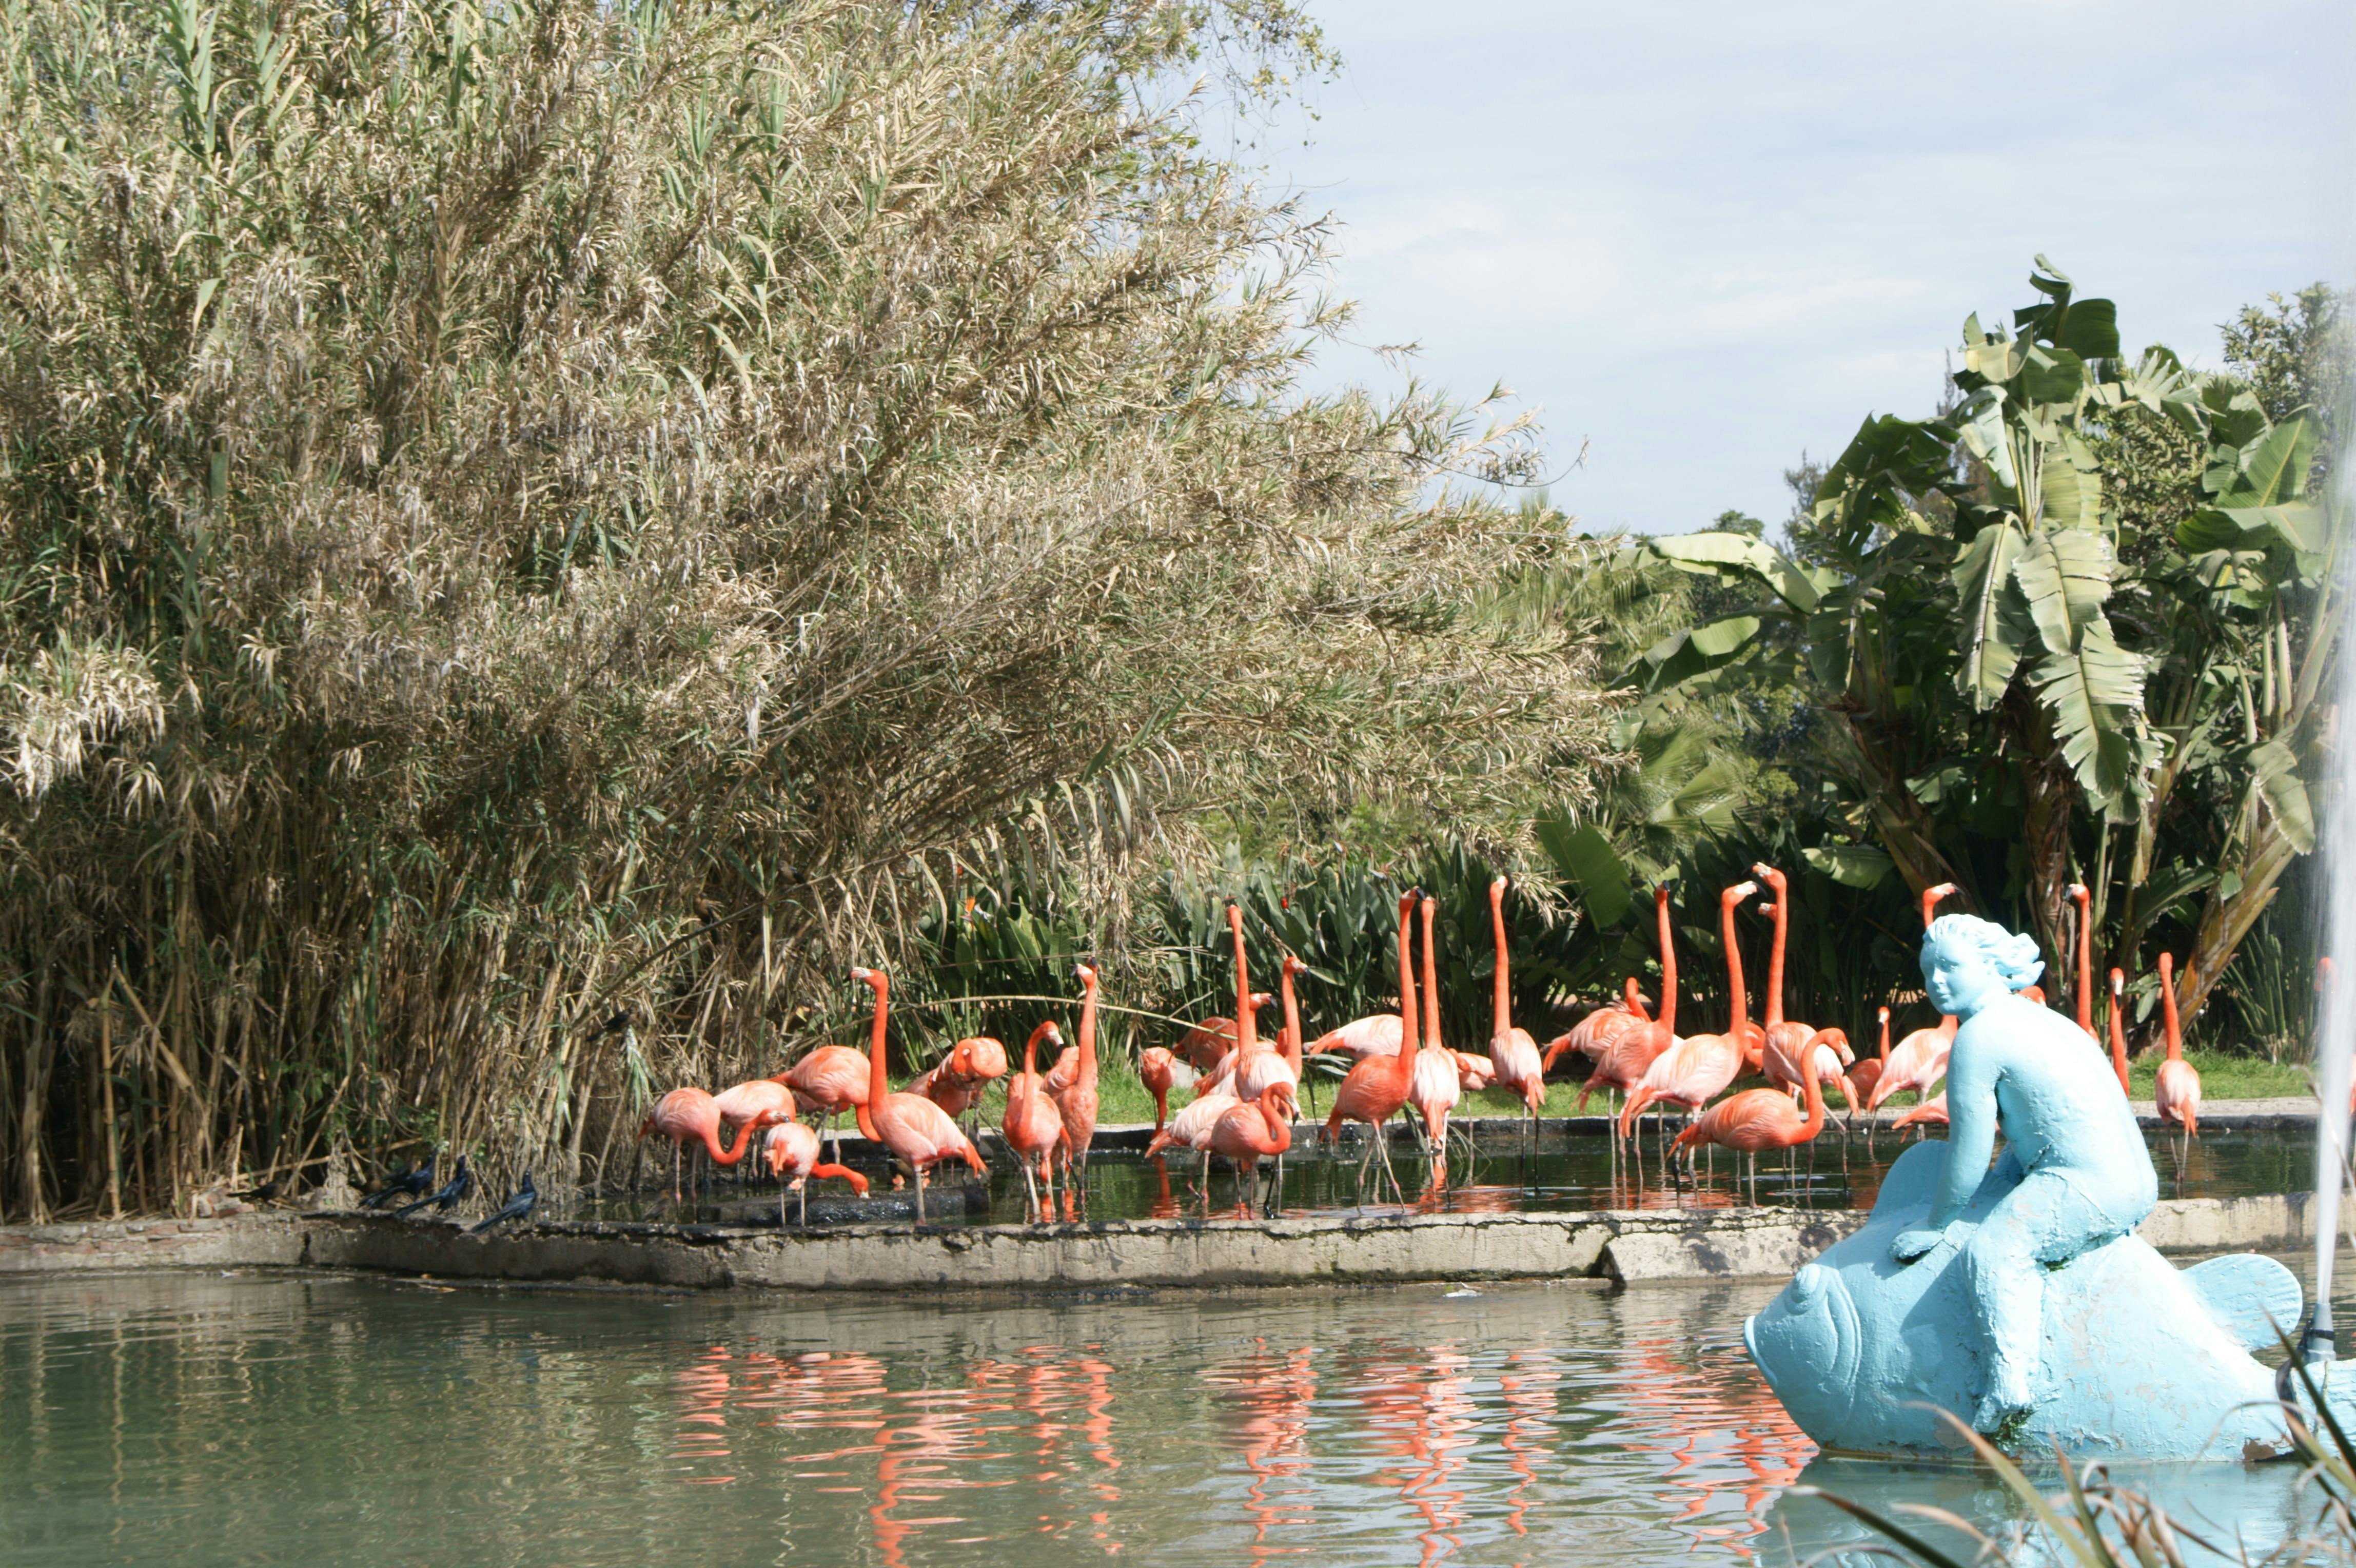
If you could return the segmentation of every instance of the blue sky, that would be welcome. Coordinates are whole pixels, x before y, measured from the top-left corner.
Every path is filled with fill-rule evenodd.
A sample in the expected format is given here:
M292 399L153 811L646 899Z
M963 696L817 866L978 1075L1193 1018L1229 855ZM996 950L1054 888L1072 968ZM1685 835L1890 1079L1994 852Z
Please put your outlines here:
M1345 68L1259 143L1270 172L1343 220L1335 288L1361 304L1351 346L1327 349L1318 379L1397 386L1371 346L1418 342L1417 373L1463 394L1503 381L1541 412L1558 471L1587 443L1586 465L1560 478L1551 498L1591 529L1687 530L1730 506L1779 521L1790 505L1780 474L1803 452L1831 457L1869 412L1927 412L1966 312L1993 316L2027 302L2030 257L2041 250L2089 292L2115 297L2128 344L2165 341L2196 362L2216 362L2218 322L2269 292L2349 274L2356 12L2346 1L1980 0L1978 4L1537 3L1533 0L1322 0L1314 7Z

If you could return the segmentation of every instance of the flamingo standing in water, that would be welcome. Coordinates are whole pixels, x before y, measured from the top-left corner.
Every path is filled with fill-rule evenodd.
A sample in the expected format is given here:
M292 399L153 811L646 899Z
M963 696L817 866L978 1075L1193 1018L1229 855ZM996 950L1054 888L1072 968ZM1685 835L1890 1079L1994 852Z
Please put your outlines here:
M1388 1055L1364 1057L1352 1068L1338 1089L1322 1137L1337 1140L1341 1124L1346 1121L1365 1122L1370 1129L1369 1163L1379 1154L1385 1170L1398 1185L1389 1165L1385 1126L1407 1104L1412 1085L1413 1059L1418 1047L1410 918L1421 897L1419 889L1409 888L1400 898L1398 948L1401 1034L1397 1048ZM1360 1181L1363 1186L1368 1165L1362 1161Z
M1821 1082L1813 1071L1800 1076L1807 1111L1804 1118L1782 1089L1752 1089L1737 1093L1713 1105L1679 1133L1675 1147L1693 1150L1711 1144L1748 1155L1754 1198L1756 1194L1756 1155L1763 1150L1794 1148L1816 1137L1824 1126L1826 1109Z
M1883 1005L1878 1008L1879 1026L1879 1047L1877 1057L1859 1060L1850 1068L1848 1076L1856 1095L1869 1099L1879 1078L1887 1067L1890 1049L1890 1009ZM1862 1102L1852 1098L1852 1105Z
M789 1188L799 1197L799 1223L807 1228L807 1182L813 1178L838 1177L849 1181L855 1195L864 1197L870 1188L866 1177L859 1172L836 1164L819 1162L820 1144L815 1131L796 1120L769 1126L763 1153L770 1173L780 1179L779 1225L785 1225L785 1195Z
M1099 1110L1098 1069L1096 1043L1098 979L1096 969L1082 963L1075 968L1083 988L1077 1058L1070 1083L1058 1089L1051 1086L1050 1092L1061 1118L1064 1134L1058 1149L1064 1185L1065 1218L1076 1219L1074 1164L1076 1159L1084 1184Z
M1283 1057L1297 1086L1303 1082L1304 1061L1301 1043L1302 1033L1294 983L1297 975L1307 972L1309 966L1296 955L1288 953L1283 960L1280 971L1280 988L1284 1021L1279 1036Z
M2100 1040L2094 1026L2090 906L2090 891L2084 885L2072 883L2066 891L2076 905L2077 938L2077 969L2075 996L2077 1026L2099 1044Z
M2131 1079L2123 1025L2124 972L2115 966L2109 972L2110 985L2108 1020L2112 1062L2123 1093L2131 1099Z
M1665 886L1656 888L1656 916L1662 956L1663 974L1659 1018L1654 1021L1622 1032L1598 1058L1582 1088L1577 1110L1582 1113L1589 1096L1599 1087L1611 1090L1632 1090L1656 1059L1676 1045L1674 1029L1676 995L1676 962L1669 910L1669 889Z
M1898 1092L1912 1091L1920 1096L1927 1095L1932 1086L1944 1077L1960 1020L1955 1015L1943 1015L1938 1026L1917 1029L1905 1036L1892 1050L1868 1100L1868 1110L1874 1109Z
M2168 1057L2158 1067L2155 1087L2156 1110L2162 1122L2174 1122L2190 1134L2196 1134L2202 1089L2198 1070L2183 1058L2172 956L2163 951L2158 959Z
M1462 1069L1456 1054L1441 1045L1434 937L1438 900L1426 897L1420 908L1423 941L1422 973L1423 1042L1413 1057L1409 1098L1422 1117L1433 1182L1445 1181L1447 1122L1462 1092Z
M1560 1056L1571 1050L1596 1060L1623 1031L1651 1022L1634 976L1625 978L1622 998L1598 1005L1569 1031L1547 1044L1542 1065L1545 1071L1551 1072Z
M1168 1121L1168 1096L1176 1080L1176 1059L1169 1049L1157 1047L1146 1048L1140 1053L1138 1069L1141 1079L1155 1101L1155 1132L1160 1133Z
M1259 1160L1265 1156L1276 1156L1278 1174L1264 1209L1272 1219L1281 1190L1281 1158L1290 1146L1295 1105L1292 1090L1283 1079L1269 1079L1257 1101L1238 1103L1226 1111L1215 1122L1206 1140L1208 1153L1228 1158L1238 1170L1239 1213L1248 1209L1248 1197L1258 1180Z
M1260 993L1249 993L1239 908L1230 905L1231 933L1236 944L1237 965L1237 999L1233 1037L1239 1048L1222 1060L1222 1071L1198 1085L1194 1099L1150 1140L1146 1152L1150 1157L1167 1147L1183 1145L1201 1154L1197 1176L1207 1206L1212 1135L1222 1116L1243 1102L1234 1090L1239 1072L1259 1074L1256 1018Z
M783 1075L801 1113L818 1115L831 1136L836 1117L847 1111L854 1112L865 1104L869 1090L869 1065L866 1053L846 1047L829 1044L813 1048ZM841 1159L839 1135L832 1135L835 1160Z
M1051 1099L1037 1070L1037 1048L1042 1038L1059 1047L1062 1042L1058 1026L1052 1019L1039 1023L1025 1041L1022 1070L1009 1079L1001 1133L1023 1171L1032 1218L1046 1218L1054 1200L1053 1159L1065 1133L1065 1123L1055 1102ZM1046 1208L1043 1208L1039 1192L1043 1184L1046 1191ZM1066 1164L1066 1191L1069 1167Z
M1752 871L1772 890L1773 931L1764 1003L1763 1041L1757 1062L1770 1084L1785 1089L1796 1097L1799 1077L1813 1069L1823 1082L1842 1084L1846 1094L1848 1083L1841 1075L1854 1058L1842 1034L1837 1048L1825 1043L1813 1052L1805 1051L1809 1042L1821 1035L1815 1027L1783 1018L1783 986L1790 897L1785 875L1761 863Z
M948 1160L962 1159L976 1175L986 1175L986 1167L975 1149L949 1114L927 1098L889 1090L885 1058L889 978L880 970L859 968L851 971L851 979L871 985L875 1001L870 1044L870 1079L866 1101L855 1108L862 1135L882 1143L892 1155L908 1166L913 1176L918 1225L926 1224L925 1170Z
M1543 1062L1532 1036L1512 1024L1508 945L1502 905L1509 879L1500 875L1492 880L1490 893L1495 955L1494 978L1493 1035L1489 1048L1496 1082L1523 1100L1533 1140L1547 1094Z
M1687 1036L1655 1059L1632 1091L1620 1115L1619 1136L1630 1137L1636 1118L1646 1105L1663 1101L1697 1111L1728 1087L1746 1066L1747 1001L1735 927L1735 909L1757 890L1757 883L1745 881L1721 891L1721 927L1730 981L1730 1023L1726 1034Z
M637 1135L640 1140L657 1132L674 1142L674 1200L679 1197L679 1158L688 1142L699 1142L713 1165L734 1167L745 1155L755 1133L766 1123L759 1114L743 1123L734 1145L723 1150L720 1142L722 1114L716 1098L703 1090L691 1087L674 1090L664 1095L643 1121Z

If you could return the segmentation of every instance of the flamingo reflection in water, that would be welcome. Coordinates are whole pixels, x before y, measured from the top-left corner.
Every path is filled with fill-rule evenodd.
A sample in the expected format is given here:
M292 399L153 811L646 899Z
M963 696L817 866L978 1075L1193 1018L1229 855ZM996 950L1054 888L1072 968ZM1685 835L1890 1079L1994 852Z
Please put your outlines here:
M1256 1340L1251 1355L1203 1369L1198 1375L1245 1416L1237 1430L1243 1464L1251 1476L1244 1507L1252 1522L1251 1560L1255 1564L1279 1555L1304 1555L1313 1552L1312 1487L1287 1485L1308 1470L1310 1460L1306 1441L1316 1388L1312 1347L1303 1346L1281 1354L1269 1351L1264 1340ZM1283 1544L1270 1538L1280 1531L1294 1531L1298 1544Z
M1765 1509L1797 1477L1817 1448L1794 1425L1775 1398L1732 1357L1696 1357L1691 1323L1674 1319L1655 1326L1668 1334L1635 1339L1621 1380L1627 1391L1624 1419L1636 1434L1622 1444L1632 1452L1661 1454L1670 1460L1663 1503L1685 1505L1672 1521L1683 1526L1723 1511L1724 1502L1739 1498L1741 1512L1734 1521L1696 1524L1688 1545L1719 1544L1746 1558L1755 1555L1744 1542L1766 1531ZM1726 1472L1729 1458L1740 1467L1741 1477L1730 1486ZM1690 1359L1672 1359L1681 1349Z

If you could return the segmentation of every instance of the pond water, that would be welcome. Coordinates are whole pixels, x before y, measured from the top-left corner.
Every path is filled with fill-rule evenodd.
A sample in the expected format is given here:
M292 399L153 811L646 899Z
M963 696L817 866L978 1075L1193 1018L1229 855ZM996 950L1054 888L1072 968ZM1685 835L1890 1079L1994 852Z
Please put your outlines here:
M1696 1177L1667 1176L1649 1140L1640 1159L1615 1155L1609 1139L1547 1131L1531 1145L1511 1137L1484 1136L1469 1155L1457 1138L1447 1183L1433 1184L1426 1161L1402 1143L1392 1165L1407 1206L1437 1212L1724 1207L1752 1202L1804 1208L1869 1207L1890 1165L1912 1142L1912 1133L1844 1135L1833 1127L1807 1149L1760 1160L1755 1179L1727 1152L1716 1151ZM2230 1197L2306 1189L2312 1185L2312 1133L2211 1131L2196 1139L2154 1133L2146 1134L2164 1197ZM1178 1153L1151 1161L1105 1150L1094 1157L1087 1183L1087 1219L1120 1219L1232 1210L1237 1200L1235 1181L1220 1165L1205 1190L1196 1186L1198 1156ZM651 1158L636 1194L547 1204L548 1215L628 1219L719 1219L768 1222L776 1218L776 1184L765 1178L724 1173L712 1191L721 1201L689 1209L670 1200L667 1156L659 1179ZM1359 1187L1360 1147L1315 1149L1303 1127L1300 1150L1286 1159L1282 1207L1292 1213L1377 1207ZM976 1191L971 1209L928 1198L928 1219L1014 1224L1025 1219L1025 1195L1020 1175L1001 1156L986 1195ZM854 1159L881 1190L890 1180L881 1165ZM813 1215L835 1218L854 1210L830 1199ZM812 1193L844 1194L842 1184L819 1183Z
M1877 1502L1933 1501L1988 1527L2013 1517L2003 1493L1971 1471L1823 1460L1787 1421L1740 1350L1740 1321L1774 1294L1772 1284L1622 1293L1567 1284L1157 1294L1012 1304L691 1297L449 1286L361 1277L181 1274L0 1282L0 1560L16 1568L95 1564L499 1563L633 1567L685 1554L718 1563L900 1564L1134 1561L1225 1567L1289 1558L1323 1564L1789 1563L1846 1546L1837 1562L1865 1563L1862 1533L1823 1503L1788 1495L1799 1481ZM2300 1508L2287 1466L2204 1466L2125 1472L2198 1523L2262 1552L2293 1529Z

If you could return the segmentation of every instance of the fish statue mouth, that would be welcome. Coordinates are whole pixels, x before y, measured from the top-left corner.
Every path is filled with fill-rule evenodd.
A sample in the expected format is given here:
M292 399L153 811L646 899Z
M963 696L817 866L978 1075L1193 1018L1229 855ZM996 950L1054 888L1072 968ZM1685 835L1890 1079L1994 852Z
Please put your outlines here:
M1809 1432L1843 1430L1849 1423L1850 1410L1860 1386L1858 1374L1863 1336L1857 1306L1839 1273L1815 1262L1803 1265L1784 1292L1743 1326L1746 1348L1797 1424Z

